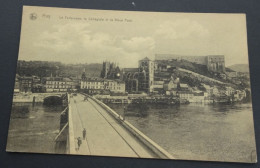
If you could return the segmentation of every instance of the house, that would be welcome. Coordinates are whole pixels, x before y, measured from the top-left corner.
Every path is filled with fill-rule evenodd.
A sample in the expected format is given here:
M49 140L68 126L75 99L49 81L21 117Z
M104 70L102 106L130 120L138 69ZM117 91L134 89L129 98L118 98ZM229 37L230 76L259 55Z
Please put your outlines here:
M71 90L75 89L73 85L74 82L69 78L55 77L47 77L46 79L45 77L45 82L46 92L62 92L73 91Z
M28 92L31 92L32 88L33 78L31 77L27 77L23 76L19 78L19 83L20 81L19 85L20 83L20 92L26 92L24 93Z
M153 88L156 89L164 89L164 81L154 81L154 83Z
M220 95L219 90L216 86L215 86L211 88L212 90L212 95L217 96L219 96Z
M209 85L203 84L202 84L204 88L205 88L208 95L208 96L212 96L212 89Z
M164 81L154 81L153 90L154 93L164 93Z
M170 81L165 81L164 85L163 86L163 87L165 91L176 90L177 89L177 85L179 85L172 80L168 80Z
M19 76L20 75L16 74L15 81L14 89L14 93L19 93L20 91L20 87Z
M206 94L205 96L204 92L193 92L193 97L190 102L200 103L204 103L205 98Z
M180 90L183 91L190 91L190 89L188 85L189 84L186 84L180 83Z
M246 96L246 92L243 90L236 90L234 93L234 101L239 101L243 100Z
M178 91L176 90L167 90L166 92L165 90L165 95L170 96L178 96Z
M225 92L225 93L227 96L231 96L235 93L235 89L231 88L233 87L227 86Z
M113 80L98 78L87 78L83 80L81 80L81 83L80 88L83 89L87 90L90 93L101 93L105 91L108 91L116 93L125 93L125 82L118 80Z
M188 102L192 101L193 97L193 93L189 91L178 91L177 93L179 97L181 103L182 102L188 101Z

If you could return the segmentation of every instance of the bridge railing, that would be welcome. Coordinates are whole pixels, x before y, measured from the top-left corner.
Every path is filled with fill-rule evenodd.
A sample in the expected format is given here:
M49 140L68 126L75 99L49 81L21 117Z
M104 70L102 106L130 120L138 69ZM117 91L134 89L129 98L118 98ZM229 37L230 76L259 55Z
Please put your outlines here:
M70 154L76 154L75 146L74 131L73 126L71 109L70 100L69 94L67 94L68 106L68 122L69 128L67 139L67 153Z
M131 124L127 121L122 119L124 118L121 116L109 107L100 101L93 97L86 94L82 93L83 95L87 96L99 105L104 109L113 117L121 123L124 128L125 128L140 141L154 153L159 157L163 159L175 159L172 155L165 150L152 140Z

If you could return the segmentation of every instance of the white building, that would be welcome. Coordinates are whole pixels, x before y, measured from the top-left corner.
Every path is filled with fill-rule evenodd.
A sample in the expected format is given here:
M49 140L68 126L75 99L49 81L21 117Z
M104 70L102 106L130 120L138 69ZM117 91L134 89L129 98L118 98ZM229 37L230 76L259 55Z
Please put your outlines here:
M199 103L204 103L204 101L206 96L204 92L194 92L193 95L192 100L191 98L190 102Z
M55 77L48 77L47 79L46 77L46 82L45 84L46 88L46 92L65 92L75 90L75 85L74 81L69 78Z
M83 89L85 89L93 91L100 91L105 90L110 91L116 93L125 93L125 83L123 81L117 80L111 80L96 78L86 78L85 80L81 80L81 84L80 88Z
M231 88L233 87L227 86L226 89L225 94L228 96L230 96L234 94L235 93L235 89Z

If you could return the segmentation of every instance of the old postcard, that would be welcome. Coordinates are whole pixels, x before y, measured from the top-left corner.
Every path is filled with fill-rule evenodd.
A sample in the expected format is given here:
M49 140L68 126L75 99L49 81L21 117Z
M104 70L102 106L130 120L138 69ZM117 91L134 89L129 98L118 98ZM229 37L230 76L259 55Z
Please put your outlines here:
M257 162L251 95L247 43L246 18L245 14L187 13L138 12L76 9L24 6L23 11L20 45L9 130L6 150L10 152L24 152L125 157L194 160L256 163Z

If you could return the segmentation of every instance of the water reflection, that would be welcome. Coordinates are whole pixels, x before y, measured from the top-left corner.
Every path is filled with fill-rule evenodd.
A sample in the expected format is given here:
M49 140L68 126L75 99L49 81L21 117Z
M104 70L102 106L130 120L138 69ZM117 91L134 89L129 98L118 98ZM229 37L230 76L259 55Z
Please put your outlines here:
M55 106L45 106L44 104L43 108L44 106L43 111L46 113L54 113L61 112L65 107L61 105Z
M126 108L125 106L125 116L132 116L143 117L147 117L149 113L148 114L149 107L145 104L129 104L129 106L128 104Z

